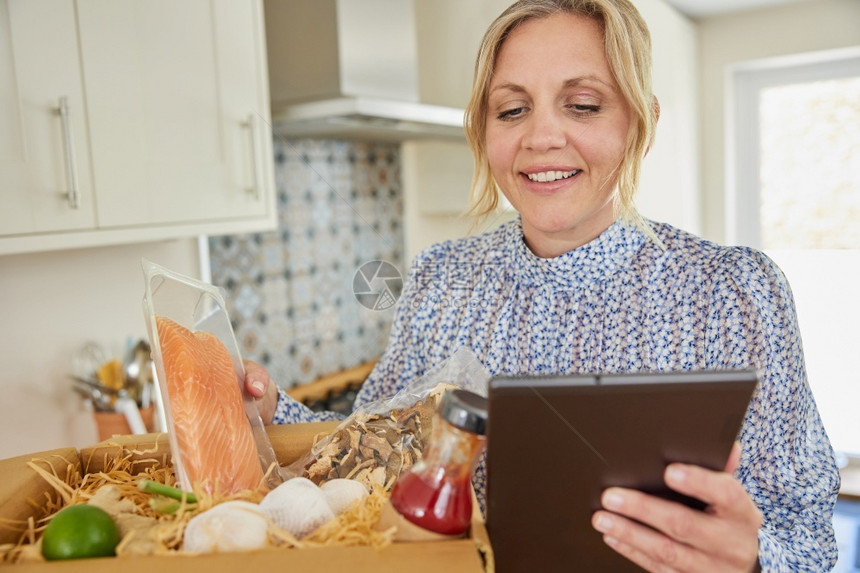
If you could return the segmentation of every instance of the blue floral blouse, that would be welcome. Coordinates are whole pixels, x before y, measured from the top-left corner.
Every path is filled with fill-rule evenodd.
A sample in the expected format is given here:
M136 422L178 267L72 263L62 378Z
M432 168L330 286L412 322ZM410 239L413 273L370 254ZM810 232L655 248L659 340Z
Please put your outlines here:
M507 375L757 368L763 373L741 430L742 459L736 475L765 516L759 536L761 565L764 571L822 571L832 569L837 557L831 516L839 486L839 474L808 383L792 294L784 275L766 255L748 248L719 246L664 224L649 223L663 244L658 245L635 226L618 220L592 242L554 259L542 259L533 254L524 242L519 219L488 233L434 245L416 256L395 316L387 349L360 392L356 404L389 397L464 346L469 347L492 375ZM335 418L331 413L315 414L281 392L274 423L304 422ZM482 463L473 480L482 505L485 492L485 471Z

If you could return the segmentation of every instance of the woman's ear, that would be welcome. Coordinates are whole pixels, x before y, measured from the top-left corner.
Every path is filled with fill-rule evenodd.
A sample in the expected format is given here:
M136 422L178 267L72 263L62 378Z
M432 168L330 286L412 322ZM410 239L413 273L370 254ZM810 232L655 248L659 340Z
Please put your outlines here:
M658 122L660 115L660 105L658 100L656 96L652 95L652 110L654 118L654 124L653 129L656 129L656 125ZM649 144L645 151L645 157L650 150L651 145Z

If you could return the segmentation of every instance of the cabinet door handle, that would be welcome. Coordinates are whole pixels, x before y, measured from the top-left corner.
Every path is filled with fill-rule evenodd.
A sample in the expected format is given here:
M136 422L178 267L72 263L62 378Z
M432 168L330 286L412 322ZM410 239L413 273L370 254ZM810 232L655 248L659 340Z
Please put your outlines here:
M256 114L252 113L248 116L248 120L243 125L247 127L249 131L251 142L251 156L253 180L252 186L247 189L249 193L253 194L256 199L260 199L260 187L262 179L260 171L260 157L258 125L258 118Z
M59 97L59 106L58 110L62 121L63 137L66 165L68 192L64 194L68 199L70 209L78 209L80 204L80 193L78 187L76 166L73 142L70 121L70 117L67 96Z

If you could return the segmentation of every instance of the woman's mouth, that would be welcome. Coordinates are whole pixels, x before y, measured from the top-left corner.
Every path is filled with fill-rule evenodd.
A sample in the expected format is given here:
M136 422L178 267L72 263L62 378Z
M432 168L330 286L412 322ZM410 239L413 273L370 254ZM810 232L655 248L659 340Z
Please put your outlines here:
M581 171L579 170L562 171L557 170L553 171L544 171L525 174L530 181L537 182L553 182L558 180L567 179L575 175Z

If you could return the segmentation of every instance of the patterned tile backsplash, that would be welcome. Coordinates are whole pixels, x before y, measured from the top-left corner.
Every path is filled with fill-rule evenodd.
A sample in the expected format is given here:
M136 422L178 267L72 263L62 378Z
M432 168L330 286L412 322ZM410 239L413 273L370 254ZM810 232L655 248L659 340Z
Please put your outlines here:
M243 357L265 364L272 378L285 389L378 358L387 342L393 311L390 304L399 296L404 270L403 212L400 169L400 149L397 143L373 143L319 140L274 140L278 228L270 233L209 237L212 283L224 290L234 329Z

